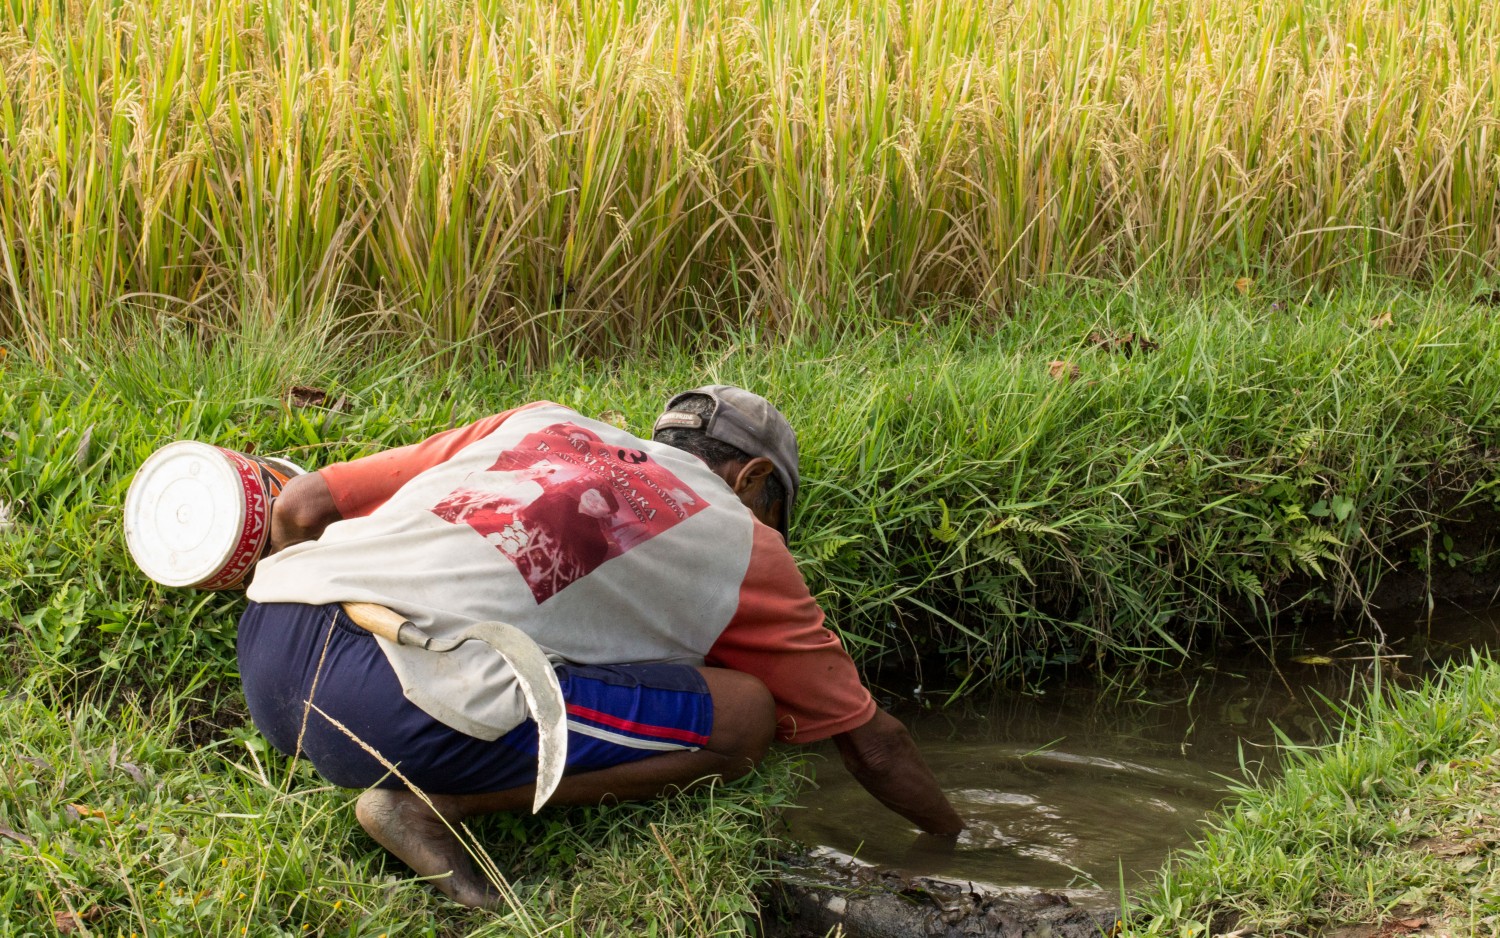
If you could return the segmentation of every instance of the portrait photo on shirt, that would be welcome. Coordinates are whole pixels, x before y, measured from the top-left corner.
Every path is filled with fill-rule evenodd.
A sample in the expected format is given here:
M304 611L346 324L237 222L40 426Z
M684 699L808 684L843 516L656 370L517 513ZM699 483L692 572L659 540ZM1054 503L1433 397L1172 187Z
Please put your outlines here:
M449 523L467 525L517 566L538 605L603 564L696 514L706 504L668 469L639 450L608 446L595 433L571 423L559 423L529 434L507 451L486 471L473 473L430 510Z

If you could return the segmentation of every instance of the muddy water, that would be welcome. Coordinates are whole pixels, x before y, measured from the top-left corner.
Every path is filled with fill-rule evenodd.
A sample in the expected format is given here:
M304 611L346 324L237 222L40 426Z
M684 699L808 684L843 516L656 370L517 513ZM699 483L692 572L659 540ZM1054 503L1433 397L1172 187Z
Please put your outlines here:
M1299 744L1326 740L1332 704L1361 701L1378 669L1382 681L1413 681L1452 657L1466 658L1471 648L1500 646L1500 608L1382 622L1386 640L1377 664L1371 640L1328 631L1276 647L1274 664L1262 651L1169 675L1112 687L1091 680L1046 685L1038 694L1012 694L962 709L915 706L911 695L891 708L904 719L969 827L952 853L932 852L915 837L916 829L878 804L849 778L831 746L817 747L815 778L789 819L793 836L828 853L898 870L964 881L995 889L1030 887L1067 891L1083 903L1117 901L1121 887L1132 889L1161 864L1172 848L1189 844L1205 817L1249 771L1275 773L1277 730Z

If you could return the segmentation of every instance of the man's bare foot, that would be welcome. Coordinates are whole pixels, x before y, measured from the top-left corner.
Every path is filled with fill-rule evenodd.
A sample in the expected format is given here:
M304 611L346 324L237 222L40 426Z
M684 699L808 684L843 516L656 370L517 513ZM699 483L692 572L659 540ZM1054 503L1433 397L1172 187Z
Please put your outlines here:
M363 828L381 845L412 868L419 876L430 877L432 885L452 900L468 907L493 908L501 902L501 894L475 867L468 853L454 831L418 797L410 792L371 788L364 792L356 801L356 815Z

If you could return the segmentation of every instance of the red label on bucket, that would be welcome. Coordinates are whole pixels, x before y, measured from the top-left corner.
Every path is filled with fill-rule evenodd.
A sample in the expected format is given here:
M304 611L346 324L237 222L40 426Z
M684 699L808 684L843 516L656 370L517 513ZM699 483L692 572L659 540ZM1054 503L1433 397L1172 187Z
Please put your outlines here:
M197 588L209 590L231 588L237 585L261 555L268 535L270 498L260 471L260 466L238 453L221 447L219 451L226 457L239 475L245 498L245 511L244 526L239 540L227 561L217 574L199 584Z

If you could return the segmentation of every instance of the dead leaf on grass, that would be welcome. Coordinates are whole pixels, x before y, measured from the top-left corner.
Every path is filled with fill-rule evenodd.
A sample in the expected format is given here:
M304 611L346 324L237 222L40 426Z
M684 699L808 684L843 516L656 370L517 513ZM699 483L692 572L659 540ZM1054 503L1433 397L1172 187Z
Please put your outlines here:
M102 917L103 911L100 907L95 906L78 913L68 912L54 912L54 926L59 934L71 934L84 928L83 922L92 922Z
M349 410L349 401L347 397L342 395L337 398L330 404L327 390L309 386L293 386L288 392L287 399L289 406L298 408L317 407L322 406L334 413L341 413Z
M1431 935L1435 938L1445 938L1452 933L1445 930L1447 923L1441 918L1428 918L1408 917L1400 919L1392 919L1376 924L1365 923L1340 926L1325 933L1326 938L1395 938L1420 932ZM1410 916L1410 911L1397 912Z
M149 787L143 771L136 765L127 761L125 762L120 762L118 767L136 782L143 787Z
M1066 382L1080 378L1082 373L1080 366L1064 360L1055 360L1048 363L1049 374L1052 378L1062 382Z
M91 423L83 432L75 449L74 460L75 467L80 470L87 469L91 454L92 434L95 426Z
M294 407L302 407L319 406L325 403L327 396L326 390L309 386L293 386L288 392L288 403Z
M33 839L27 835L23 834L3 825L0 825L0 837L11 840L29 847L34 847L35 843Z
M107 818L106 812L80 803L73 803L67 806L68 810L74 813L80 818L99 818L103 819Z
M1489 853L1500 840L1493 832L1481 831L1478 835L1465 840L1453 840L1434 838L1421 841L1414 845L1433 856L1449 858L1466 857Z
M1113 353L1120 353L1128 357L1138 351L1143 352L1153 351L1159 348L1159 344L1133 332L1121 333L1104 333L1096 331L1090 333L1088 340L1094 347Z

